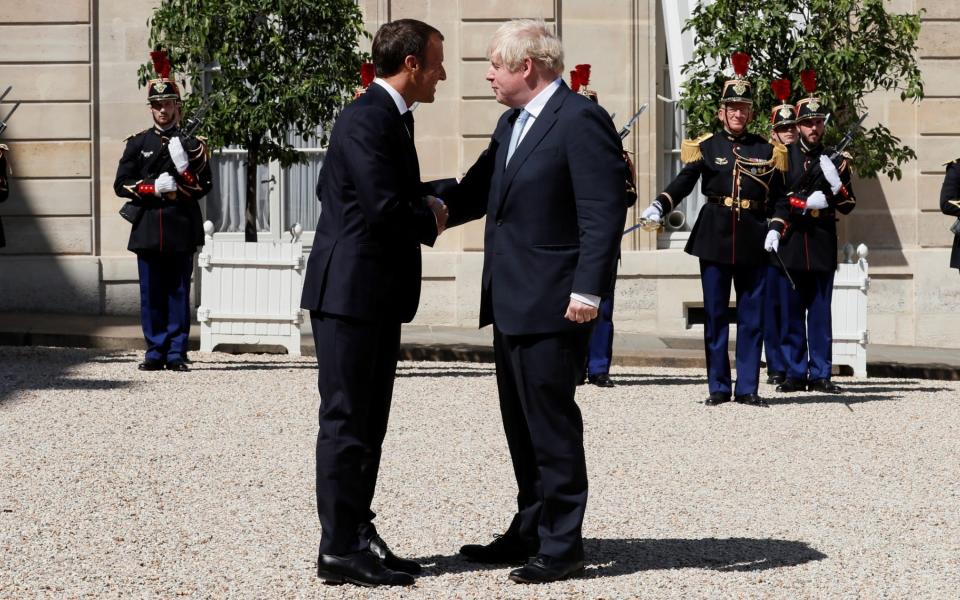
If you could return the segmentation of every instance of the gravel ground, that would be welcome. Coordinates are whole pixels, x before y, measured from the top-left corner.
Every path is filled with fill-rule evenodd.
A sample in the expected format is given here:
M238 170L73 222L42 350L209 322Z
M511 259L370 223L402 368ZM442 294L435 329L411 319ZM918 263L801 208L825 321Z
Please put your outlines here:
M585 525L588 568L585 578L537 587L518 586L505 579L509 569L464 563L455 554L461 543L486 542L508 525L516 494L499 419L492 364L401 363L375 507L379 531L397 553L430 565L413 588L365 589L323 585L314 577L318 531L313 492L313 450L318 400L313 359L255 355L196 355L193 373L141 373L135 368L140 355L86 350L0 347L0 597L397 598L881 598L956 597L960 582L960 382L838 379L850 392L840 398L817 395L777 396L768 385L761 389L774 405L769 410L729 404L710 409L699 403L707 391L703 370L616 368L616 389L582 388L578 396L584 414L591 493Z

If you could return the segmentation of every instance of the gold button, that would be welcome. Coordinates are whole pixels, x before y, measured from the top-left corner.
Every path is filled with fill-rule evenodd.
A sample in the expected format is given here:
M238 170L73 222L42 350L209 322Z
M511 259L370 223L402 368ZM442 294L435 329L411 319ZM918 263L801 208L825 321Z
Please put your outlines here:
M750 201L748 200L742 200L741 199L740 204L741 209L749 209L750 207Z
M820 211L819 209L812 209L810 214L815 218L819 217Z
M726 197L724 200L724 206L730 207L733 206L733 199L730 197Z

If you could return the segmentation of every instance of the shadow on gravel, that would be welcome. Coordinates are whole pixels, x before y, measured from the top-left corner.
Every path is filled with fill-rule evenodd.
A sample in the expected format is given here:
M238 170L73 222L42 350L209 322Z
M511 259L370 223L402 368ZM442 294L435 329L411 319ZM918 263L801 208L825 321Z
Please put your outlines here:
M736 538L706 538L702 539L584 539L587 567L584 578L612 577L650 570L662 570L684 568L695 568L731 572L747 572L794 566L825 559L826 555L803 542L776 539ZM468 572L511 569L516 567L505 565L492 565L470 562L458 555L446 556L436 555L414 559L425 566L423 576L427 577Z
M814 404L818 403L851 405L869 402L886 401L898 401L904 398L900 395L885 395L869 394L845 393L840 395L822 394L809 394L801 395L797 394L783 395L774 395L764 396L764 398L771 406L793 404Z
M609 577L650 570L689 568L698 568L718 571L745 572L795 566L809 562L823 560L827 556L803 542L777 539L733 538L705 538L701 539L586 539L583 545L589 561L586 577Z
M848 393L856 394L861 393L878 393L891 392L895 393L904 392L933 392L948 391L952 388L942 387L911 387L908 385L884 387L886 386L859 386L847 384L843 386Z
M658 376L643 376L612 374L611 379L615 385L633 386L638 385L699 385L707 383L707 377L680 377Z
M470 369L464 370L447 369L432 371L410 370L402 370L398 369L396 373L396 377L428 377L432 378L453 377L495 377L495 372L492 370L474 370Z

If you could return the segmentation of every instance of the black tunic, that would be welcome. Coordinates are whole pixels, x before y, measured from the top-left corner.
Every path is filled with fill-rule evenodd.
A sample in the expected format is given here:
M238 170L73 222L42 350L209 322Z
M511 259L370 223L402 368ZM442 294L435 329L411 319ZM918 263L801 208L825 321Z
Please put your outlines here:
M941 211L946 215L960 218L960 158L947 165L945 178L941 189L940 202ZM950 267L960 269L960 235L955 235L953 245L950 262Z
M128 198L145 209L142 217L132 228L127 249L135 252L194 252L198 246L203 244L202 216L198 202L212 188L208 149L202 139L190 138L182 142L191 163L183 176L175 171L170 161L169 173L177 179L178 189L175 199L157 197L152 190L157 173L151 173L153 161L161 152L166 153L167 140L178 133L176 129L165 132L154 127L128 138L126 147L119 163L114 189L118 196Z
M801 140L788 145L789 159L789 170L787 174L787 194L781 201L778 213L786 211L789 215L787 229L780 243L779 253L786 267L791 270L823 272L837 270L837 214L849 214L855 207L856 201L851 184L851 171L849 167L849 155L840 156L838 168L842 184L841 190L835 195L831 193L829 183L821 176L819 189L826 197L829 207L821 210L807 210L791 206L789 199L792 194L805 199L806 194L795 188L804 172L811 170L819 171L819 157L823 154L831 154L833 150L825 149L821 144L810 148Z
M760 266L766 264L767 257L763 247L767 229L767 217L783 194L783 175L774 167L773 154L775 147L759 136L747 132L736 137L726 131L685 142L685 146L698 142L699 150L695 159L687 163L677 176L658 197L666 212L675 209L694 188L698 179L702 178L702 191L709 201L702 207L685 248L686 253L714 262L747 266Z

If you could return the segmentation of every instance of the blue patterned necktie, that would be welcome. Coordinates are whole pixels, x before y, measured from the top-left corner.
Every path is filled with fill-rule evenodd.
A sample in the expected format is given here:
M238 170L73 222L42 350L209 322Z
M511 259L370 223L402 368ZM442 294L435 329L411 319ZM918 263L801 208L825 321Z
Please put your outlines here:
M528 119L532 115L524 109L522 109L514 124L506 158L506 164L508 165L510 160L516 149L519 143L521 134Z

